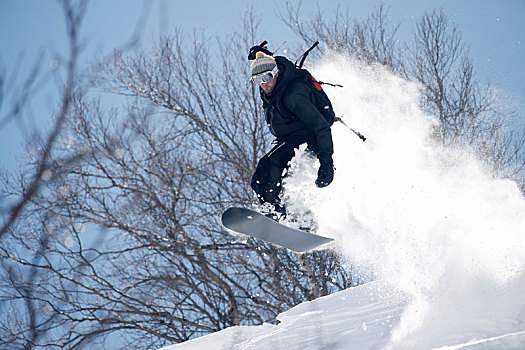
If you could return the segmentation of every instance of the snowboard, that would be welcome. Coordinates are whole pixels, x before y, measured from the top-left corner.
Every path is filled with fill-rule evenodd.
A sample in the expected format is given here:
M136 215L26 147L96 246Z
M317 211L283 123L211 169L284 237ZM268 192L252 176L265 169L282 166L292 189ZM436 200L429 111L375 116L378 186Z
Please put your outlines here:
M333 241L333 239L309 233L283 225L269 218L258 212L245 208L233 207L226 210L222 215L222 224L228 229L260 239L291 250L297 252L306 252L327 243Z

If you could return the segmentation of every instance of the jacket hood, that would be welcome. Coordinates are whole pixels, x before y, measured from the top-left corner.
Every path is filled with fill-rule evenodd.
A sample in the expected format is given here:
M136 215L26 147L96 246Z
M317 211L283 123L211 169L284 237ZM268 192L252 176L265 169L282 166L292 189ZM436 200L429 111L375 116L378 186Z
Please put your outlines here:
M291 81L295 79L295 65L284 56L274 56L279 72L277 80L277 84L271 94L277 94L287 86Z

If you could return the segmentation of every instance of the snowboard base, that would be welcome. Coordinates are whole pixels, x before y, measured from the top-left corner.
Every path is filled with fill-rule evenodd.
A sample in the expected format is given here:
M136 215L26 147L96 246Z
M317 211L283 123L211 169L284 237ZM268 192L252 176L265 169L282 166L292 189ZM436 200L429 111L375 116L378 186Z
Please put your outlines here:
M233 207L226 210L222 215L222 224L228 229L260 239L291 250L297 252L303 252L311 250L329 242L333 241L333 239L309 233L286 226L271 219L258 212L245 208Z

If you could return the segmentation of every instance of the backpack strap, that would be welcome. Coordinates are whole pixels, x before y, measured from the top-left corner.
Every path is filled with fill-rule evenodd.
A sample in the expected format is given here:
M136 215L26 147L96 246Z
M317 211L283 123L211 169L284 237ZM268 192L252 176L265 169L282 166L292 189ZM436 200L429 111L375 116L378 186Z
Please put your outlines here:
M306 51L305 52L301 57L301 60L298 66L297 61L295 63L296 67L300 69L301 69L304 62L306 58L312 49L313 50L319 43L319 41L317 41Z
M335 87L343 87L343 86L339 84L335 84L321 81L317 81L318 84L321 85L327 85Z

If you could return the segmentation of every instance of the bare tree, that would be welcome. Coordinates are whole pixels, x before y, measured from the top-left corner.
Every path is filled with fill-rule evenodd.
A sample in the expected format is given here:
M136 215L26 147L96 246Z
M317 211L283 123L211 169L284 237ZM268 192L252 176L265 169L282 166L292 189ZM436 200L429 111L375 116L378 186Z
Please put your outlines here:
M442 144L469 146L492 168L496 175L510 177L517 181L522 187L525 182L525 134L508 129L513 115L501 112L502 108L498 108L497 100L490 86L483 87L476 81L473 64L468 54L468 47L462 40L461 35L455 26L451 25L443 11L435 11L425 14L416 25L412 60L408 59L409 75L425 86L424 103L427 110L438 118L440 122L436 130L435 136Z
M0 240L4 239L9 232L15 232L19 229L30 229L30 227L20 227L19 222L33 198L38 195L44 184L52 178L53 171L52 154L57 149L57 141L66 121L71 106L71 95L75 87L77 61L79 52L78 39L78 30L85 12L85 2L64 1L60 2L64 11L69 41L69 54L67 62L66 75L60 96L59 110L47 135L42 136L38 132L31 136L39 147L31 153L33 163L28 172L21 174L24 179L24 186L15 191L9 191L10 180L8 175L2 171L2 179L5 186L1 187L0 196L3 202L1 210L3 222L0 227ZM12 327L6 330L4 322L2 335L10 334L1 342L22 347L30 349L47 330L38 321L39 309L35 302L35 290L34 281L39 278L39 270L31 267L23 273L6 261L6 255L2 254L2 267L8 272L2 282L2 312ZM35 64L19 88L11 85L9 90L16 93L4 93L5 75L0 73L0 107L6 97L12 95L12 101L5 115L0 116L0 130L13 121L22 126L23 115L32 97L50 78L50 74L42 73L41 59L45 56L42 51ZM2 245L2 251L21 256L21 250L4 241ZM42 236L30 250L42 253L46 248L46 238ZM80 159L82 154L72 154L60 160L64 163L74 163ZM14 84L19 67L14 69L10 85ZM10 284L15 284L16 288L5 287ZM47 220L44 214L41 220ZM20 131L27 132L22 127ZM10 303L5 301L15 301Z
M249 205L255 201L248 184L257 160L264 151L268 136L259 103L258 92L247 81L247 64L244 52L255 42L256 22L249 12L243 31L229 37L228 41L195 35L188 46L182 32L175 32L172 37L161 39L153 52L116 53L97 66L99 74L91 77L92 88L124 96L128 107L107 110L87 91L76 89L71 96L70 111L60 138L59 147L50 159L56 174L45 190L32 196L27 207L11 227L0 252L3 267L8 277L2 281L4 311L21 309L21 304L28 303L46 312L22 315L16 319L1 317L0 332L5 345L23 346L33 329L40 335L30 345L70 348L100 344L109 334L124 333L122 347L155 347L186 340L231 326L274 322L276 315L294 305L351 286L351 268L344 267L337 254L326 252L298 255L255 240L231 236L219 224L220 213L231 204ZM75 154L84 154L83 162L61 161Z
M49 162L50 155L54 148L58 137L62 129L69 111L71 100L71 94L74 89L77 60L79 52L78 39L78 29L85 12L85 2L74 3L70 1L64 0L62 3L64 9L70 48L69 58L67 66L67 75L61 96L60 107L58 114L49 133L41 142L41 146L37 155L36 167L29 184L25 188L24 192L12 207L6 219L0 228L0 240L15 221L32 196L36 195L42 184L52 171ZM24 107L37 85L40 67L40 62L38 62L31 71L28 77L23 84L23 87L16 101L10 111L4 116L0 122L0 127L14 119L19 119ZM3 94L0 94L0 105L2 101ZM0 79L3 83L5 79Z
M395 37L400 24L391 24L388 18L388 9L382 4L365 19L353 17L348 9L338 7L333 14L327 14L320 8L307 19L303 21L300 4L293 4L287 0L285 14L280 16L282 21L286 24L306 43L312 43L319 40L324 45L323 49L345 54L370 64L378 63L395 69L400 62Z

